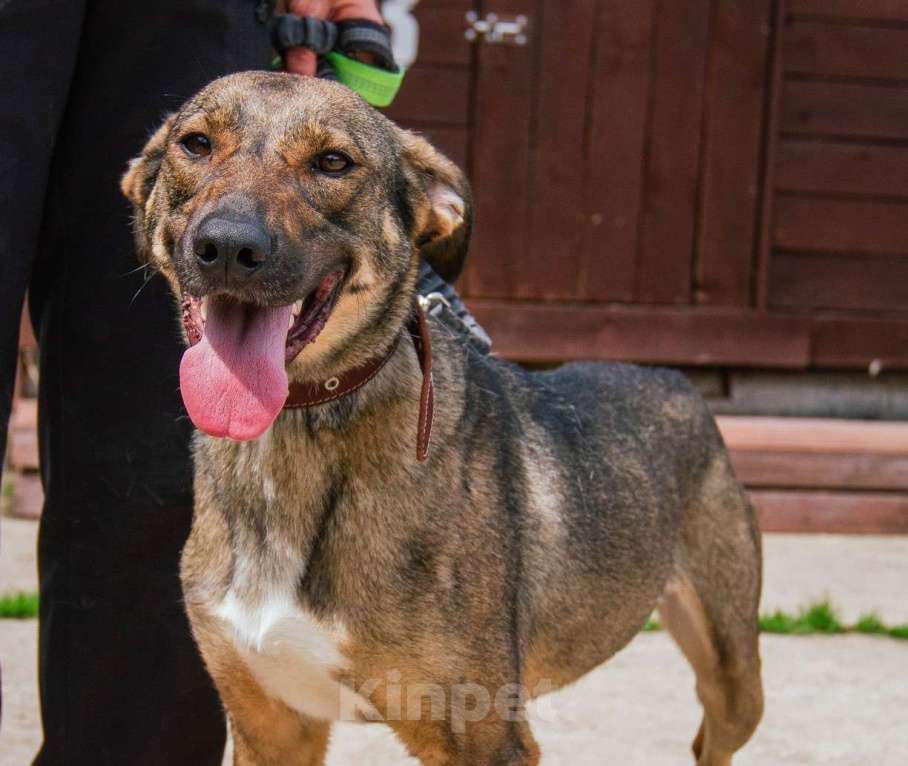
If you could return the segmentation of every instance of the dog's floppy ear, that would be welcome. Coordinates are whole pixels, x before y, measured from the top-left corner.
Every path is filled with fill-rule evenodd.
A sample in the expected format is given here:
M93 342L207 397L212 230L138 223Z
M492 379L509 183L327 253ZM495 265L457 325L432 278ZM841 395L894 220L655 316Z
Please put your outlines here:
M174 121L175 115L169 115L162 124L148 140L140 155L130 160L126 173L122 176L120 186L122 192L133 204L137 209L137 214L144 206L154 186L156 178L166 151L169 134Z
M133 229L137 256L141 262L147 263L152 260L151 251L150 234L146 229L145 205L154 187L166 150L170 131L174 121L174 115L170 115L148 140L140 155L130 160L128 167L121 179L120 186L122 192L133 205Z
M441 277L450 283L454 282L461 272L467 255L472 225L472 201L468 182L462 171L424 139L405 130L400 130L403 169L407 182L409 202L412 212L413 228L412 237L421 255Z

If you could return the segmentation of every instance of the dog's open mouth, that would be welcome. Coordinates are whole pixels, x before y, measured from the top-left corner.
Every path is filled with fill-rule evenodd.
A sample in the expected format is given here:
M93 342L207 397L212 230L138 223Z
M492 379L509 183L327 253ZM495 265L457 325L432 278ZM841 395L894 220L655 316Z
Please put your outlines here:
M345 272L339 271L327 275L306 298L291 305L270 307L240 302L228 296L210 296L204 299L186 296L182 304L182 316L190 347L184 354L180 367L181 391L191 419L198 428L209 435L244 441L256 438L269 428L281 410L288 394L287 364L321 333L340 295Z
M305 298L284 309L290 308L289 328L286 340L286 362L290 362L302 351L305 346L314 341L323 329L338 298L344 275L343 270L330 274L322 280L318 287ZM224 302L242 306L247 313L262 310L269 311L273 309L246 304L240 304L230 297L222 296L199 298L192 296L185 296L182 302L182 320L190 345L194 345L201 341L205 331L208 307L210 303Z

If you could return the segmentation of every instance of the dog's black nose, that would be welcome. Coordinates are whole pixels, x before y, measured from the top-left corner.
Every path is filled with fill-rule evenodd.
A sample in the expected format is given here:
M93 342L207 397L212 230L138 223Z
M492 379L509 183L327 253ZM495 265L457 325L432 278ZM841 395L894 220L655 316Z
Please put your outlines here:
M271 249L271 238L261 224L252 217L217 212L205 219L198 227L193 242L193 248L199 268L205 273L217 276L223 275L227 281L240 281L252 275L265 264Z

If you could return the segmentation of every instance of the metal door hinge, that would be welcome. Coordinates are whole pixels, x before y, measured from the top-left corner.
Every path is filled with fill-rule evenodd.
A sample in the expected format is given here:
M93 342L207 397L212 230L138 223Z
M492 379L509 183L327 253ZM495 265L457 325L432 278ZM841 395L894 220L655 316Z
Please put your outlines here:
M468 26L465 32L465 37L470 43L481 38L487 43L516 45L521 46L526 45L528 41L527 30L529 21L527 17L523 15L507 18L503 18L494 13L488 13L485 18L481 18L474 10L466 13L465 19Z

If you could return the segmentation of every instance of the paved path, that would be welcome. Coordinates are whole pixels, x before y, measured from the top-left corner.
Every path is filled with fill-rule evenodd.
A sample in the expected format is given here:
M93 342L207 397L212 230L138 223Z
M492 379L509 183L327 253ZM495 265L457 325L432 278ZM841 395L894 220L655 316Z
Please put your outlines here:
M735 761L735 766L902 766L908 762L908 642L852 635L821 638L765 636L762 641L768 710L757 735ZM692 673L666 634L643 634L607 665L549 699L534 727L544 752L543 766L636 766L675 766L692 762L687 751L701 715L694 697ZM769 536L766 541L766 608L790 608L828 594L849 620L874 607L890 622L908 621L905 586L908 581L908 540L902 538ZM34 621L0 621L0 661L3 667L3 723L0 732L0 766L28 765L39 740L36 694ZM414 766L385 726L343 724L336 728L328 766ZM31 567L35 525L3 519L0 523L0 591L34 588L34 579L20 570Z
M0 517L0 593L8 593L20 591L32 592L37 590L36 552L37 523L33 521L4 517Z
M767 698L766 715L756 737L735 760L735 766L902 766L908 762L908 681L908 643L889 639L855 636L812 638L768 636L762 640ZM693 762L687 751L699 721L692 674L667 635L643 634L607 665L549 699L544 719L533 726L544 752L542 766L676 766ZM4 721L0 739L0 766L26 766L39 743L33 665L35 624L30 622L3 623L0 629L0 652L3 658ZM344 724L336 727L328 766L416 766L385 726Z
M763 611L778 609L793 611L805 603L828 596L847 622L854 622L863 613L875 609L888 624L908 624L908 536L792 535L764 535L764 584L762 604Z

